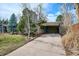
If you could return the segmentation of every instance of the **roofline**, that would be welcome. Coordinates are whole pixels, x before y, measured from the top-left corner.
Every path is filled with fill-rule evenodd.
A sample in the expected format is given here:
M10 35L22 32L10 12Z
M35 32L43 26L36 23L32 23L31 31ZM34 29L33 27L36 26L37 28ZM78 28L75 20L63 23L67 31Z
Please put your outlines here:
M61 22L47 22L47 23L46 25L46 23L41 24L41 26L59 26ZM48 23L51 23L53 24L51 24L49 24ZM57 24L54 24L53 23L55 23Z

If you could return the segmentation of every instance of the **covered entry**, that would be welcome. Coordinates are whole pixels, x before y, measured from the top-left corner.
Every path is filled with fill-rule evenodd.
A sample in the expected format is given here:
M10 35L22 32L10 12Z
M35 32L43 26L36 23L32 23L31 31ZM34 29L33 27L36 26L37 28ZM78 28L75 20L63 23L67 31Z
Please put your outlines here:
M57 22L46 22L48 23L43 23L41 26L42 33L59 33L59 24L61 23Z

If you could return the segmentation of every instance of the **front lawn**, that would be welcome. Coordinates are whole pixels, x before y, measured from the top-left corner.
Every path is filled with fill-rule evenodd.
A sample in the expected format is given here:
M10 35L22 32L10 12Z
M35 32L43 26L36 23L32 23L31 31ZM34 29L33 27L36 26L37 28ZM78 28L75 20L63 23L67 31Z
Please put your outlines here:
M4 34L0 34L0 55L5 55L9 53L19 47L25 44L26 41L25 36L20 35L16 35Z

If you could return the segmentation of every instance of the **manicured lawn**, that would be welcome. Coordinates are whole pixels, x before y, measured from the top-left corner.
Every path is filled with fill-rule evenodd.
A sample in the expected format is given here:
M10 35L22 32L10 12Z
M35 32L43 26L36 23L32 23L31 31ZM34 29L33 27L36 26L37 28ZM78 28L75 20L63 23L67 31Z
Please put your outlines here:
M19 47L25 44L26 40L25 36L20 35L16 35L4 34L0 34L0 55L5 55L9 53Z

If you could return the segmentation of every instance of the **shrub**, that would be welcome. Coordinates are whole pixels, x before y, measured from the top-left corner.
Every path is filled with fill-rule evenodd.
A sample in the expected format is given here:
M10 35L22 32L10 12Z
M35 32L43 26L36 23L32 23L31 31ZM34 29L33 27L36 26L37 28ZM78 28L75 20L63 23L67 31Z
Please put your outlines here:
M66 55L79 55L79 32L71 32L67 34L62 37L62 41L66 52Z

